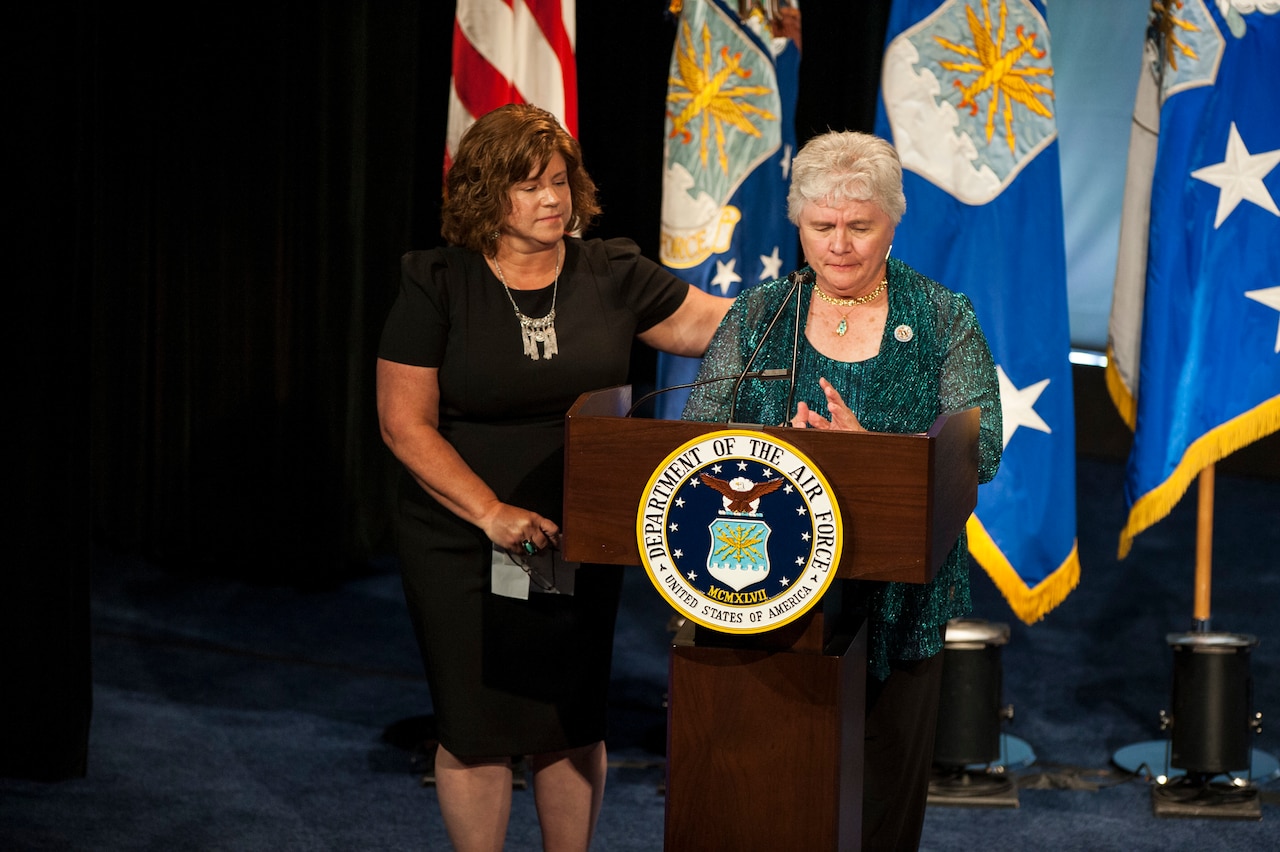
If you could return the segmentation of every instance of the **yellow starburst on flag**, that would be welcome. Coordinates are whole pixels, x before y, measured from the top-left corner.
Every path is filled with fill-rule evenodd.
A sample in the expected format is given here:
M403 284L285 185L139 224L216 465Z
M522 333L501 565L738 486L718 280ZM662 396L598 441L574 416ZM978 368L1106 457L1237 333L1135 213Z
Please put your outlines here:
M692 142L691 126L699 121L700 156L703 167L707 166L709 137L714 129L719 164L724 173L729 173L728 159L725 149L725 124L757 138L763 134L752 122L751 115L766 121L776 121L778 117L748 100L752 96L768 95L772 90L766 86L731 85L735 79L747 80L753 72L742 65L742 52L731 53L726 45L719 48L720 67L715 67L710 28L704 22L701 32L702 54L700 62L688 22L683 22L676 53L679 78L669 78L668 103L680 110L672 115L671 137L680 136L683 144Z
M994 134L995 118L998 109L1003 117L1004 135L1011 152L1015 150L1015 136L1013 132L1013 103L1018 103L1037 115L1047 118L1053 118L1052 112L1038 96L1054 97L1052 89L1030 79L1039 76L1053 76L1052 67L1018 67L1028 57L1041 60L1047 53L1035 47L1036 33L1026 34L1021 25L1015 27L1014 46L1005 52L1007 9L1006 0L1000 0L998 26L993 33L988 3L983 1L983 21L979 21L971 5L966 4L966 16L973 39L973 46L956 43L941 37L934 38L942 47L977 61L971 62L940 62L943 68L961 74L977 74L968 85L958 79L953 84L963 92L959 107L969 107L971 116L978 112L978 97L989 90L991 94L985 123L986 139L989 144Z
M1194 61L1199 58L1196 52L1178 37L1177 29L1192 32L1198 32L1199 28L1189 20L1177 17L1176 12L1183 8L1183 0L1153 0L1151 11L1151 25L1156 34L1156 43L1161 46L1162 55L1161 60L1174 70L1178 71L1178 53Z

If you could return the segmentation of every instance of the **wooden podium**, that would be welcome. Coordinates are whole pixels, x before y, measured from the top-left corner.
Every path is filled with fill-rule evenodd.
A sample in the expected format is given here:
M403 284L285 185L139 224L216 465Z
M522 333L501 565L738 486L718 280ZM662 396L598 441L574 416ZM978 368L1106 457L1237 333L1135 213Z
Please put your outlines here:
M906 435L741 426L797 448L824 474L842 517L844 540L836 577L823 600L800 618L773 631L743 635L721 633L686 621L672 645L669 680L665 847L668 852L745 852L786 849L855 850L860 847L865 634L860 614L843 605L842 580L856 579L921 583L931 580L977 504L978 408L940 417L926 434ZM619 386L582 395L567 414L562 548L568 561L642 566L636 531L637 515L649 478L676 448L707 433L728 428L725 424L629 418L631 387Z

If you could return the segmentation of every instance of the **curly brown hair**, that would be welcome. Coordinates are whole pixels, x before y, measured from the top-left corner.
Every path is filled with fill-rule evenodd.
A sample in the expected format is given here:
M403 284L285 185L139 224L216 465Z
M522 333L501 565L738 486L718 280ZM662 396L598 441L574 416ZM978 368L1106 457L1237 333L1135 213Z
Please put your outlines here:
M462 136L445 180L442 211L442 236L451 243L492 256L498 244L494 236L505 222L512 208L509 191L514 184L525 181L534 173L541 174L555 154L560 154L566 164L573 209L566 230L576 233L586 229L600 213L596 187L583 166L581 148L578 142L563 129L552 113L530 104L510 104L498 108L479 118Z

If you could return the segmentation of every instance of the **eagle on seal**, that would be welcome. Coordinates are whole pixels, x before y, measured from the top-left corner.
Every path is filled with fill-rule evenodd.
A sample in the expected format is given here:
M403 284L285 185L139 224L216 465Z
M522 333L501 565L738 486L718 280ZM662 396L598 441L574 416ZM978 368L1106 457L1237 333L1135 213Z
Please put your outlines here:
M755 483L743 477L738 477L729 482L702 472L699 479L723 496L725 508L730 512L741 513L753 512L755 506L761 497L778 489L785 483L784 479L769 480L761 483Z

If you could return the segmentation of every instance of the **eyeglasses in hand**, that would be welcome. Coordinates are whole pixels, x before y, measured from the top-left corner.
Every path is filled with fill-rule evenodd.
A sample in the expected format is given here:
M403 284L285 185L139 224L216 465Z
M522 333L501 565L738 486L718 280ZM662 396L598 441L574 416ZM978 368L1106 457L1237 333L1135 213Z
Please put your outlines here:
M528 557L521 553L509 553L510 559L518 565L529 577L531 581L543 592L555 594L562 594L555 584L555 562L554 551L545 551L547 555L546 562L550 569L550 578L537 568L530 564Z

